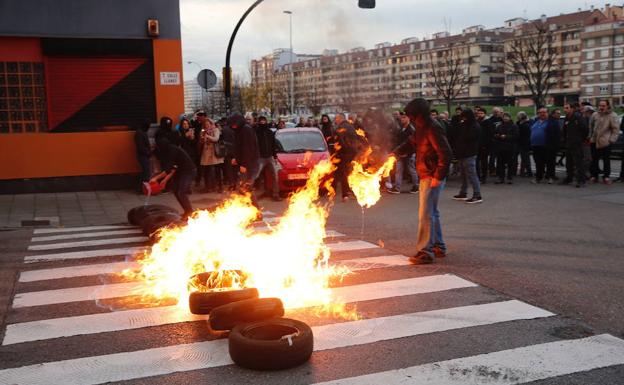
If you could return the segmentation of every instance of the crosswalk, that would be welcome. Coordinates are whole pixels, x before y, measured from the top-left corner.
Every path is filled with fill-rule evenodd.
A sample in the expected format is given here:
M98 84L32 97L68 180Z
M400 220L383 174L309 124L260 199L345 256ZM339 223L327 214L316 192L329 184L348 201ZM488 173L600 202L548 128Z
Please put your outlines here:
M308 308L288 309L287 316L303 319L311 325L314 333L314 353L310 363L288 371L265 374L263 383L352 384L517 384L590 372L597 369L624 365L624 340L606 334L563 338L553 337L552 330L573 326L573 322L541 308L500 294L458 276L432 270L426 272L409 265L406 257L389 251L377 245L330 230L326 241L332 253L332 265L349 267L355 274L351 278L332 287L332 295L351 306L356 304L360 317L354 320L316 313L313 302ZM116 273L140 267L134 257L150 247L135 226L111 226L35 230L29 244L2 336L0 368L0 384L99 384L117 381L171 383L243 383L249 372L234 366L228 354L227 339L208 331L206 316L193 315L172 303L153 304L131 303L141 288L140 282L114 279ZM258 230L265 231L280 220L271 216ZM229 368L225 377L221 368Z

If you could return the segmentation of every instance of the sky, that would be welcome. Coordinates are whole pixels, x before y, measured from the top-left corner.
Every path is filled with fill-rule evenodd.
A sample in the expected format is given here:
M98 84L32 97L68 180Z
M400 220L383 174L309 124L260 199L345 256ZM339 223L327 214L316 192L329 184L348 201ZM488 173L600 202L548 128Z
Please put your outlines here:
M337 49L342 52L355 47L373 48L375 44L386 41L395 44L408 37L425 38L434 33L447 30L454 34L469 26L480 25L490 28L501 26L504 20L520 17L538 18L543 14L552 16L588 8L593 5L597 8L603 7L606 2L566 0L440 0L433 2L414 0L378 0L376 9L359 9L356 0L265 0L248 17L239 31L233 48L231 61L234 75L249 78L249 62L270 53L275 49L289 47L289 17L282 12L287 9L293 12L293 46L296 53L320 53L325 49ZM201 67L213 70L220 76L225 60L225 56L230 36L236 24L254 0L180 0L183 55L185 80L194 79ZM187 64L188 60L198 64ZM436 5L426 6L429 2Z

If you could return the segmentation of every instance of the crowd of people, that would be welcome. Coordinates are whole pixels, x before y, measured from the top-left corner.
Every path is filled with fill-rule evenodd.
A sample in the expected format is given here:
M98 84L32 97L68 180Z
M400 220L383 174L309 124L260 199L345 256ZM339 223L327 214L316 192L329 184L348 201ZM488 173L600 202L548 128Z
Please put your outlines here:
M563 119L560 109L539 108L533 119L521 111L514 118L499 107L493 108L489 117L487 109L480 107L466 108L458 107L451 118L447 112L430 111L430 118L440 126L452 150L452 168L449 176L459 176L462 185L454 199L471 203L483 203L481 186L494 176L494 184L513 184L515 177L529 177L534 184L545 183L554 184L558 179L554 169L565 160L566 176L557 183L584 187L587 182L611 184L611 147L618 138L622 126L608 101L601 101L596 109L589 104L569 103L563 107ZM203 192L221 193L239 188L251 191L261 174L272 179L265 194L277 201L281 200L278 182L275 132L288 126L283 119L272 120L254 113L246 116L239 114L213 121L200 109L190 119L183 114L176 125L170 117L162 117L155 138L155 146L151 146L147 132L150 125L147 121L137 130L135 138L138 160L142 168L141 182L158 182L164 187L173 178L168 189L173 192L188 215L193 211L188 197L193 184ZM333 119L323 114L320 119L302 117L291 123L297 127L318 127L327 141L329 150L336 161L335 186L341 185L342 200L348 200L351 194L347 181L351 168L351 162L370 148L367 161L372 164L380 163L415 134L415 126L404 111L395 111L392 115L380 110L372 109L361 115L338 113ZM405 192L419 194L419 181L416 163L417 149L402 152L391 176L383 182L388 194L402 194L405 178L409 177L412 186ZM160 160L162 171L153 175L150 162L152 153ZM617 181L624 181L623 170Z

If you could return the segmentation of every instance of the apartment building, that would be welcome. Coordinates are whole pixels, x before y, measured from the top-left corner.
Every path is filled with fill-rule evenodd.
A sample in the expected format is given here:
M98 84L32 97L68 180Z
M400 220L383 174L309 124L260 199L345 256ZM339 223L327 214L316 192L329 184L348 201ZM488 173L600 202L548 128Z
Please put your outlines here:
M583 63L581 77L581 99L595 104L601 99L609 99L613 105L622 105L624 101L624 21L605 20L604 22L586 27L581 35L582 43L582 57Z
M274 54L252 62L252 84L269 89L275 105L281 114L287 111L291 67L295 80L295 105L297 113L308 113L333 112L343 110L359 110L371 107L391 108L399 106L416 97L436 98L437 92L432 79L432 62L437 63L437 58L452 50L454 55L461 60L461 70L470 81L458 97L459 101L481 103L499 103L503 101L504 74L504 39L509 35L504 31L489 31L480 26L464 29L462 34L452 36L444 32L436 34L430 39L422 41L416 38L405 39L399 44L394 45L388 42L377 44L374 49L356 48L340 54L335 51L326 51L322 56L301 58L292 64L280 62L280 58Z
M555 72L551 78L552 83L546 103L550 104L561 105L567 101L578 101L581 93L581 71L582 67L581 46L581 34L586 26L596 24L605 20L606 16L601 10L594 9L551 17L543 16L537 20L521 22L522 19L513 19L517 22L511 26L513 30L512 36L505 43L505 52L511 52L510 46L518 40L533 39L538 33L538 26L546 28L552 35L553 47L556 51L555 62ZM505 70L505 95L514 99L517 105L527 106L533 104L529 88L521 76L512 74L508 65Z

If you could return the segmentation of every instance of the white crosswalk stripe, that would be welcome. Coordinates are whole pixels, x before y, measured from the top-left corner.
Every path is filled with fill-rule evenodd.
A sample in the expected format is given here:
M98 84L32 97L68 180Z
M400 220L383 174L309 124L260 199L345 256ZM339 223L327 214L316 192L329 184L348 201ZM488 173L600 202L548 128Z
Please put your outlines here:
M138 230L130 226L94 226L71 229L39 229L47 232L36 232L28 251L59 250L52 254L36 254L25 257L25 263L49 262L43 269L22 271L10 314L15 317L6 327L0 353L7 349L45 349L46 345L63 346L66 339L90 339L90 343L104 336L133 331L138 334L155 327L183 327L185 322L206 321L208 316L192 315L182 306L162 306L105 312L88 310L77 315L57 313L52 317L43 312L30 311L37 316L20 321L20 311L45 306L75 306L115 298L129 298L143 286L137 281L93 285L94 277L140 268L134 257L148 248L143 239L141 246L110 248L122 234L129 239ZM506 350L490 349L486 353L388 370L352 377L338 373L321 385L424 384L519 384L624 364L624 341L607 334L584 338L533 344ZM0 384L100 384L109 382L139 380L149 377L211 369L233 364L228 353L227 338L144 348L125 347L110 354L81 353L68 359L55 359L53 355L33 364L0 368ZM491 328L502 324L512 328L515 321L535 322L557 318L556 314L514 299L506 299L499 296L480 302L416 311L402 308L389 315L375 313L372 317L353 321L333 321L313 327L315 354L341 349L341 356L348 357L350 349L382 343L394 344L406 339L479 327ZM429 295L454 296L458 293L475 293L488 290L455 275L435 273L430 275L359 284L339 285L331 289L334 298L348 304L360 303L389 304L405 299ZM374 244L359 240L335 240L328 244L331 251L342 253L340 259L330 262L359 273L375 269L390 269L411 271L406 256L389 253ZM81 239L111 236L112 243L95 244ZM66 265L82 258L89 258L90 264ZM345 237L342 233L328 230L327 237ZM286 316L296 314L302 309L288 309ZM270 231L266 225L257 227L257 231ZM80 283L91 276L89 287ZM371 350L369 355L387 354ZM33 246L48 246L43 249L32 249ZM277 224L279 217L268 219ZM321 305L320 301L305 306ZM79 252L78 247L90 247Z

